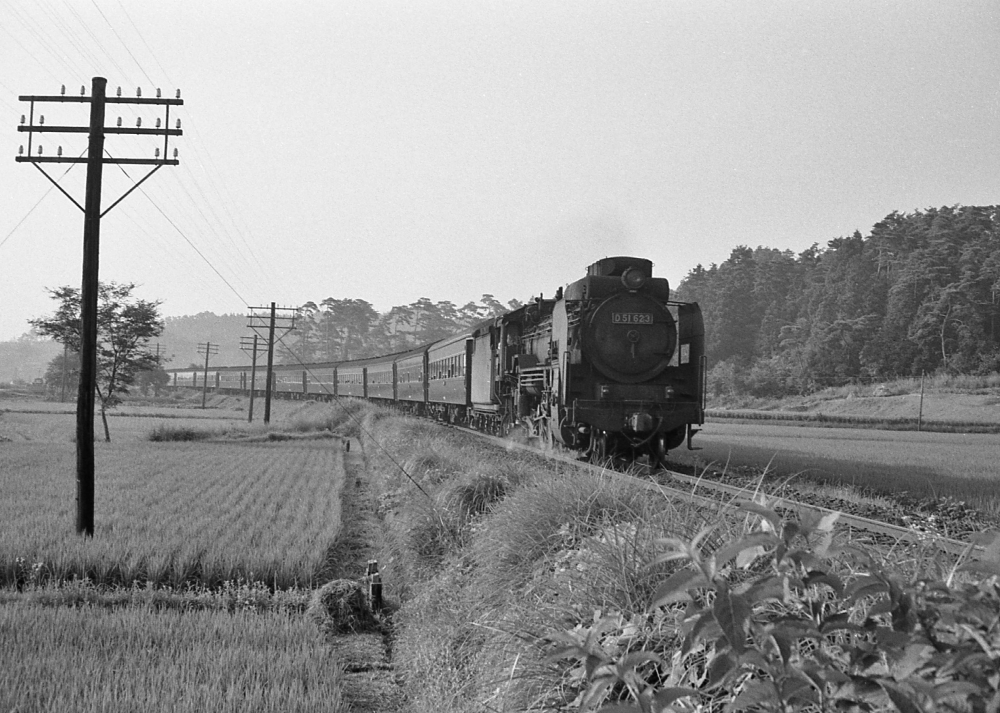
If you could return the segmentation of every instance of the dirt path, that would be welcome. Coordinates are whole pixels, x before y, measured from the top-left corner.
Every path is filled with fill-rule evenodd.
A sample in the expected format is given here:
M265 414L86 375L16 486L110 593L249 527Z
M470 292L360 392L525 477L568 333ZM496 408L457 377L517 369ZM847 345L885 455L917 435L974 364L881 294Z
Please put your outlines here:
M366 713L402 711L404 707L405 695L391 663L391 639L388 633L363 633L332 637L330 641L342 665L341 685L343 697L353 711ZM344 439L351 449L344 454L345 481L342 493L342 533L334 552L334 557L339 566L334 567L334 578L360 581L364 576L367 562L373 554L372 544L381 525L370 486L365 455L356 439Z

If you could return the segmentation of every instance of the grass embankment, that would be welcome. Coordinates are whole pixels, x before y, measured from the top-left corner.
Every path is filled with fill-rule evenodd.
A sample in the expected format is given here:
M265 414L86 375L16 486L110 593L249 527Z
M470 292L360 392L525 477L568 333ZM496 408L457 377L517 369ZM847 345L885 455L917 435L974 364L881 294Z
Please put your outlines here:
M798 641L797 616L811 623L832 593L797 580L816 566L831 543L825 536L833 521L820 525L818 538L793 555L793 581L771 574L762 541L774 552L775 530L763 531L758 515L712 506L694 506L669 500L648 483L609 473L594 475L558 469L531 456L502 450L426 423L378 414L368 419L363 440L382 525L374 541L394 621L393 662L409 698L409 710L439 713L587 709L588 684L594 701L635 700L647 685L669 697L671 686L695 688L722 707L747 682L758 659L736 662L722 645L729 640L738 654L749 626L757 626L772 663L803 691L813 685L794 672L815 648L812 637L796 656L785 661L765 632L783 612L789 614L789 641ZM844 592L840 581L864 583L881 555L869 543L857 542L875 560L859 564L845 554L822 564L831 575L826 584L845 597L823 616L851 607L851 621L866 621L888 640L893 628L875 612L876 593ZM897 590L928 572L948 571L944 561L935 558L933 546L896 544L891 553L892 574L877 582L878 595ZM699 572L684 567L688 556L661 558L668 537L678 537L675 546L702 552L716 593L696 595L693 605L664 604L664 585L682 592ZM861 634L833 648L823 676L861 671L873 681L884 674L889 683L921 679L909 669L886 669L850 658L852 642L871 648L873 642ZM577 641L578 666L547 655L563 631L562 642ZM877 684L858 698L890 705ZM759 579L767 591L759 602L744 588ZM749 538L725 557L720 553L744 536ZM720 605L719 591L731 597L732 610ZM603 663L624 662L613 676ZM808 527L782 530L791 539ZM631 693L620 683L626 679L636 685ZM723 689L711 684L732 678Z
M609 615L636 623L634 638L625 645L636 646L656 629L645 626L647 603L669 567L653 564L655 539L671 534L689 536L720 518L713 509L679 506L647 487L612 473L601 476L556 469L530 455L500 451L464 435L411 419L384 417L368 420L365 450L383 524L374 546L381 564L386 595L396 610L393 661L409 697L411 711L536 710L569 704L583 685L545 661L539 638ZM720 526L719 536L740 528L739 521ZM403 464L409 479L392 461Z

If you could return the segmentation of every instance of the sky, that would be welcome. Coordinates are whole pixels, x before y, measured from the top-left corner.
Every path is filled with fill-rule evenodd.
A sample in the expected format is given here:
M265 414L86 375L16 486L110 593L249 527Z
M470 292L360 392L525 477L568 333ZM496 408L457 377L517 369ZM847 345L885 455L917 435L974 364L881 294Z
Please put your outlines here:
M842 1L771 2L535 0L529 2L329 0L154 2L134 0L0 0L0 340L16 338L55 306L46 290L81 282L83 213L32 165L14 160L27 135L16 130L29 105L19 95L78 94L96 75L108 79L108 92L181 94L185 104L170 115L182 120L178 167L163 167L101 220L101 280L136 283L138 297L161 300L163 315L241 313L260 305L296 306L330 297L368 300L380 311L424 297L464 304L488 292L503 301L553 293L602 257L623 254L645 257L675 286L694 266L723 262L739 244L800 251L859 230L864 235L887 214L950 205L996 205L1000 148L1000 2ZM104 167L103 204L106 208L146 173L141 167ZM48 125L87 125L88 104L36 104ZM86 165L44 164L51 177L83 204ZM162 110L108 104L106 124L150 125ZM104 149L117 157L151 157L156 141L109 135ZM85 134L35 136L46 154L83 155Z

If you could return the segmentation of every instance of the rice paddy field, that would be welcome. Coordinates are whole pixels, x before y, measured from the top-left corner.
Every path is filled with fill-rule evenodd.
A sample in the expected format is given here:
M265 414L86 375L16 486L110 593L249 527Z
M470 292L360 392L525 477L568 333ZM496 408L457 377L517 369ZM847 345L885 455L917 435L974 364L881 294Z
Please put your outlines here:
M336 662L331 651L324 646L314 625L300 617L280 612L263 613L157 610L135 607L125 609L50 607L30 603L15 603L0 607L0 711L62 711L80 713L115 711L235 712L343 711L335 681Z
M329 580L331 552L341 528L342 446L337 438L269 440L261 427L247 428L244 413L231 409L129 408L109 416L112 443L95 442L95 536L87 539L76 534L74 415L57 403L0 403L0 677L0 711L345 711L340 699L337 661L316 625L303 614L311 590ZM164 428L211 432L208 441L150 442L150 433ZM304 426L286 422L293 431Z
M75 446L70 443L32 443L0 445L0 523L0 585L13 586L25 566L39 568L42 580L86 577L99 584L128 585L136 581L213 586L237 578L263 581L278 589L312 585L322 576L326 554L339 529L340 451L331 443L198 443L97 444L95 490L95 535L91 540L75 534Z

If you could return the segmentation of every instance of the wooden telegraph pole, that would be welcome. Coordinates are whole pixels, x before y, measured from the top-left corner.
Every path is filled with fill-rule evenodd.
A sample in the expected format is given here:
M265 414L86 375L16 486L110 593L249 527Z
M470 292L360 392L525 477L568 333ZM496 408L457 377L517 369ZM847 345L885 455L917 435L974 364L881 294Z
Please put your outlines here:
M266 383L264 424L270 424L270 410L272 393L274 389L273 372L274 343L276 330L286 332L294 329L297 312L297 308L278 308L273 301L269 307L251 307L250 310L248 327L261 337L261 331L267 329L267 376ZM278 315L278 311L292 312L288 315Z
M241 349L245 352L250 351L252 358L249 391L249 399L248 420L249 424L253 422L254 403L256 378L257 355L259 352L258 335L254 334L253 338L247 337L241 337Z
M65 402L66 398L68 363L68 344L64 344L62 378L60 400L61 403Z
M205 409L207 401L208 378L209 356L218 354L218 344L206 343L199 343L198 348L198 354L205 354L205 361L202 408Z
M26 157L21 146L16 161L31 163L84 213L83 262L82 267L80 353L80 382L78 391L76 433L77 455L77 532L91 537L94 531L94 415L97 369L100 219L163 165L178 165L176 148L172 160L167 159L169 136L181 136L179 121L176 129L168 129L170 105L183 105L179 90L175 99L161 98L158 89L155 97L147 97L123 98L119 87L116 97L106 97L107 79L94 76L90 96L85 96L85 87L81 87L80 96L66 96L64 86L59 96L20 96L18 100L30 103L29 122L22 116L18 131L28 133L28 149ZM162 129L158 118L156 128L122 127L104 127L105 109L107 103L157 105L164 106L166 120ZM153 165L151 170L105 210L101 210L103 164ZM127 134L163 137L163 157L156 148L155 158L117 158L105 155L104 142L105 134ZM35 133L89 133L87 157L63 157L60 146L56 156L43 156L43 146L37 146L37 155L32 155L33 139ZM89 127L44 125L44 115L35 120L35 103L90 103ZM87 174L84 207L41 167L41 163L87 163Z

